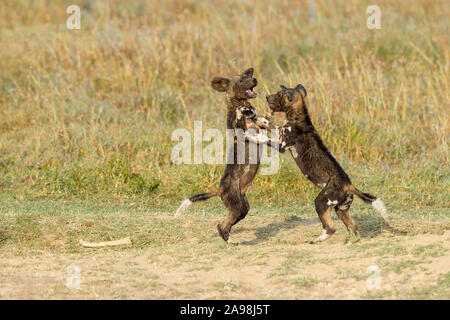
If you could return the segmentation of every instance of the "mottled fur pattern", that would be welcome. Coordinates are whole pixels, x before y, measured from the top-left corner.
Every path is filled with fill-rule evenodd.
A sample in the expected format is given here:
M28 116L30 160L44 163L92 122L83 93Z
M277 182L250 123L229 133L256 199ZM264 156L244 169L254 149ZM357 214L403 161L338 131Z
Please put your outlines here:
M278 150L283 153L288 149L305 177L322 190L315 200L315 207L323 227L323 234L311 243L323 241L335 232L331 219L330 210L334 208L338 216L343 222L349 231L357 235L357 226L349 215L349 210L355 194L367 203L371 203L387 222L387 211L382 201L367 193L363 193L353 186L348 176L332 154L326 147L313 125L309 116L305 88L300 84L293 88L288 88L281 86L282 90L266 97L270 108L274 112L284 112L287 120L279 129L280 134L276 141L260 134L252 137L248 132L244 135L251 141L258 143L265 143L269 145L279 145Z
M190 206L193 202L205 200L214 196L219 195L228 211L228 214L225 220L217 226L218 232L224 241L228 241L232 226L245 217L250 209L249 203L246 197L246 192L250 186L259 168L260 162L260 156L259 152L255 155L258 159L251 159L249 152L249 145L243 137L236 136L234 140L233 152L227 155L234 160L228 159L224 174L220 182L219 189L213 192L197 194L184 201L177 211L176 216L180 214ZM256 93L252 90L257 84L256 78L253 78L253 68L249 68L244 73L230 78L216 77L212 80L212 88L217 91L225 93L226 97L227 113L227 129L240 129L245 132L253 122L256 113L248 100L256 97ZM237 152L239 138L245 143L245 158L238 162L238 156Z

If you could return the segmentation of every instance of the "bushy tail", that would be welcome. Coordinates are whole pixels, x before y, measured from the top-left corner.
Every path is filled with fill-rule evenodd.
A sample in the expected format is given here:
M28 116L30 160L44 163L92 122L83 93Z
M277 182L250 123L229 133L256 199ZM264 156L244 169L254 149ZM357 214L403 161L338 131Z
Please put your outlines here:
M362 192L352 185L350 191L352 193L356 195L360 198L366 203L371 204L374 208L382 217L387 224L389 224L388 220L389 216L386 208L382 200L368 193L366 193Z
M181 214L195 202L202 201L206 200L219 194L216 190L213 192L202 193L194 195L187 199L183 201L179 208L177 210L174 217L178 217Z

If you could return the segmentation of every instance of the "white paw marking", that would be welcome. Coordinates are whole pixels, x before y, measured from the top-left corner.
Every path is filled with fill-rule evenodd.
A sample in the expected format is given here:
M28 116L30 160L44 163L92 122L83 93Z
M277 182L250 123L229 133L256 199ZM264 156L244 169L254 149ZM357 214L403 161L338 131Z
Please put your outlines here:
M325 240L330 236L326 233L328 232L324 229L323 228L322 233L318 238L313 241L315 243L320 242Z
M290 151L293 157L296 158L298 157L298 154L295 146L292 146L288 148Z
M257 143L265 143L270 139L265 135L260 133L255 135L256 134L252 134L247 131L245 132L244 133L244 137L245 137L250 141Z
M339 202L337 200L331 201L329 198L327 204L328 206L333 205L335 205Z
M227 242L227 243L231 244L232 242L231 235L229 235Z

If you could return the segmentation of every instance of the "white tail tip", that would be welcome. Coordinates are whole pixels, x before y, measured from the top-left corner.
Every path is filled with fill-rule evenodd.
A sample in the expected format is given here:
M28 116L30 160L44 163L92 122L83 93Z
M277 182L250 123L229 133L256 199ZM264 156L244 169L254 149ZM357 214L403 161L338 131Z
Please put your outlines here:
M177 217L187 209L193 202L188 199L185 199L177 210L174 217L176 218Z
M383 218L386 222L388 222L389 216L386 208L382 200L378 198L376 200L372 202L372 205L375 209Z

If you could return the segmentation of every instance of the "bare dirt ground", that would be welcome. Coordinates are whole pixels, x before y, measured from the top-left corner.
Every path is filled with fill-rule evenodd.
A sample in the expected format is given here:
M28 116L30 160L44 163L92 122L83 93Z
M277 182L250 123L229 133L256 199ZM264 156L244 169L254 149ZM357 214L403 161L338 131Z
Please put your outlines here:
M450 231L446 228L429 228L434 224L430 223L424 232L403 232L392 229L370 227L358 242L346 241L346 231L339 221L334 221L338 230L335 235L322 244L312 245L306 242L321 233L317 219L303 219L296 217L251 216L232 231L233 245L227 245L218 238L214 231L214 218L189 216L189 218L174 223L175 227L193 231L181 240L121 248L81 249L73 253L64 253L35 250L20 255L6 250L1 253L0 268L0 298L5 299L247 299L368 299L375 298L450 299L450 293ZM157 219L170 219L162 216ZM78 289L76 279L80 280Z

